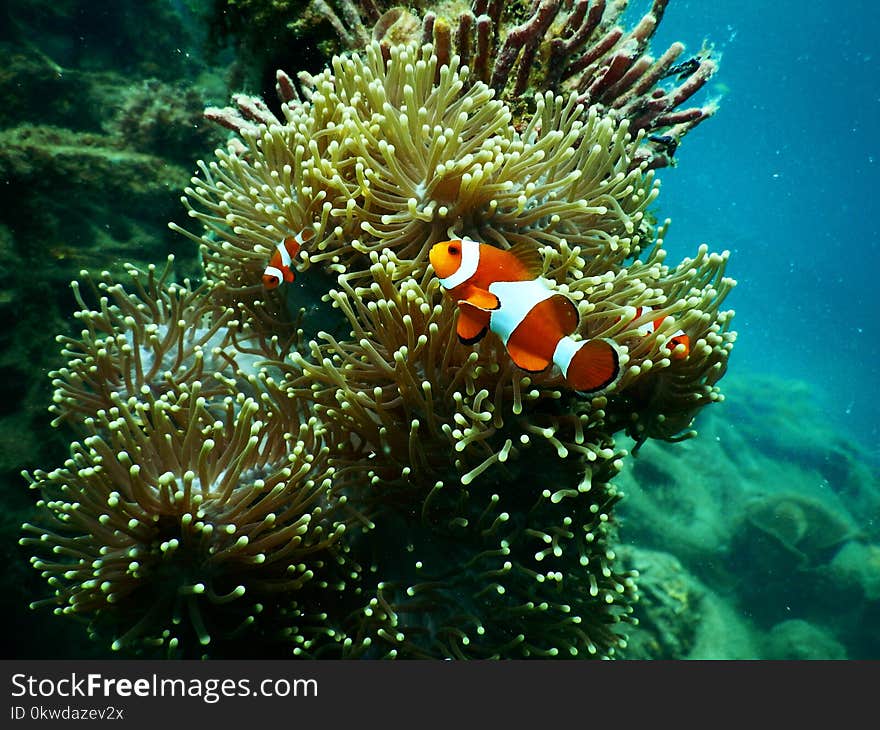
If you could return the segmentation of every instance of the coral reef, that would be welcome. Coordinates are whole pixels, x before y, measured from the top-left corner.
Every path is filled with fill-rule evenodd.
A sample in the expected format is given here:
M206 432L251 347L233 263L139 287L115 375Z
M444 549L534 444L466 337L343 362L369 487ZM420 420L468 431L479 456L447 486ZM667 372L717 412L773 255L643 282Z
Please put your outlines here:
M794 619L779 623L771 629L765 642L764 658L778 660L799 660L808 659L841 660L848 659L845 647L828 632L803 620Z
M702 407L721 399L719 388L735 338L723 301L735 282L724 275L728 256L700 247L694 257L668 266L663 244L668 224L657 225L649 211L659 191L652 168L665 164L648 139L681 121L672 110L709 77L715 64L705 58L668 91L654 89L681 49L655 62L642 54L666 3L660 2L629 35L617 28L623 4L537 2L514 28L495 2L461 15L458 37L451 41L440 16L428 13L417 23L367 7L377 26L369 43L356 23L350 41L363 50L338 56L316 75L277 73L280 113L253 97L237 95L234 107L206 112L237 133L185 188L184 206L201 231L170 225L200 248L205 272L202 284L172 283L172 267L128 270L129 285L116 284L119 273L83 274L74 289L82 331L60 340L67 364L53 371L53 414L79 432L63 468L26 475L40 495L38 517L26 524L22 543L54 593L39 604L86 619L95 635L130 653L237 656L243 641L300 656L430 658L613 657L624 647L637 596L636 576L616 553L615 480L628 454L617 439L679 441L694 435L691 424ZM531 247L546 277L577 309L576 339L601 338L613 344L622 371L605 393L593 396L571 390L556 368L534 373L518 369L496 337L469 344L455 336L457 308L445 298L427 254L436 242L465 237L510 250ZM261 276L280 241L306 230L295 283L265 289ZM555 76L533 60L551 52ZM665 651L683 653L689 637L676 647L667 631ZM531 84L539 91L525 104L517 97ZM672 341L678 331L689 338L689 352ZM407 42L410 25L426 44Z
M746 504L741 520L735 529L733 549L747 560L752 551L763 554L760 559L790 568L808 569L819 563L825 562L846 542L854 536L855 530L851 518L845 513L835 512L823 501L808 498L798 493L781 493L753 499ZM785 553L784 557L776 555L777 551Z
M853 540L846 543L836 554L832 560L830 566L837 589L846 594L857 593L856 598L876 603L880 601L880 545L873 543L867 544Z
M346 527L337 515L339 500L326 462L327 448L319 446L321 432L314 421L303 422L296 434L281 434L254 417L259 409L254 400L228 398L222 408L213 408L195 386L158 399L126 401L117 396L117 406L85 420L86 439L71 446L71 457L60 470L33 473L32 484L44 496L40 504L51 516L51 530L25 525L36 537L23 539L23 544L51 551L31 560L55 588L55 596L47 601L61 612L92 616L93 626L116 637L112 648L120 648L135 640L186 651L186 644L208 645L216 633L224 639L252 623L278 595L292 605L283 607L307 628L315 621L313 606L332 599L339 577L329 581L320 571L331 572L340 560L332 548ZM308 594L314 583L305 608L291 597Z

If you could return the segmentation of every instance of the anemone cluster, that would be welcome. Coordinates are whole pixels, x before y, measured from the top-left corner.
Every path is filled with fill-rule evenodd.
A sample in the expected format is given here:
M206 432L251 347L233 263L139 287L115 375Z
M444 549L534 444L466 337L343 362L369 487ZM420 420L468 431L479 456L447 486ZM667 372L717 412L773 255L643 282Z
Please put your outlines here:
M663 235L648 211L659 190L641 150L645 132L570 93L544 89L527 115L514 109L452 54L424 45L371 42L361 52L341 55L294 94L289 77L279 73L283 117L242 98L239 135L195 176L182 201L204 233L181 231L201 246L206 280L199 286L170 283L166 272L131 273L130 291L106 277L91 285L93 305L80 296L82 335L62 342L70 364L54 373L56 417L74 422L84 432L62 469L28 475L44 513L23 538L54 594L43 601L62 613L87 617L94 633L135 652L158 646L175 655L237 655L239 637L301 656L459 658L615 656L626 643L625 628L637 599L636 574L617 564L613 505L621 498L612 481L627 453L615 443L616 434L671 440L687 437L698 410L721 397L718 388L735 337L721 303L734 282L723 275L728 255L700 250L674 267L665 263ZM494 335L470 346L456 338L456 306L445 298L427 258L432 244L464 236L506 249L526 241L540 250L545 276L576 303L581 317L575 337L602 337L617 343L623 374L611 389L593 397L572 391L555 368L537 374L518 370ZM307 229L314 233L297 262L297 281L268 292L259 281L277 241ZM685 358L669 342L681 328L692 343ZM318 291L322 308L305 294Z

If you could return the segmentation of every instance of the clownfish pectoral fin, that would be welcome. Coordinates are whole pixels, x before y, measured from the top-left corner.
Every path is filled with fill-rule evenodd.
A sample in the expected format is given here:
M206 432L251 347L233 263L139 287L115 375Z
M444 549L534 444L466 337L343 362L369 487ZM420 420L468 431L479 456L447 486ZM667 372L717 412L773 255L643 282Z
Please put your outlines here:
M295 280L295 276L294 271L290 268L284 268L284 281L289 284Z
M545 356L530 351L521 345L517 338L512 337L506 345L508 353L515 365L523 370L530 372L540 372L546 369L553 362Z
M459 314L457 322L456 331L459 339L463 344L470 345L474 344L482 339L488 331L489 325L489 315L486 311L470 305L467 301L463 300L459 302Z
M593 339L579 342L567 337L561 340L554 354L554 360L561 370L569 386L576 390L589 393L601 391L613 385L618 379L621 373L619 353L617 347L610 339Z
M486 290L473 287L468 292L466 298L458 301L459 305L465 303L486 312L499 309L500 307L500 301L496 295Z
M530 278L538 278L542 276L543 272L543 259L536 244L524 241L513 246L508 252L515 257L524 268Z

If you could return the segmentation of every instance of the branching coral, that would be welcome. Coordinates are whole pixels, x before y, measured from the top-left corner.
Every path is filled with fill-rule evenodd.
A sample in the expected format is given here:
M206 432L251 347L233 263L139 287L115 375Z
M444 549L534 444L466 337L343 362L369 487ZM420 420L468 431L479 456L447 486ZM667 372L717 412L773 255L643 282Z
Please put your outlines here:
M425 10L420 19L400 5L387 9L373 0L338 0L336 5L346 22L342 21L332 5L321 0L313 6L327 17L343 42L350 50L367 46L370 37L381 42L386 58L395 45L417 42L434 44L441 66L457 55L471 70L471 82L484 81L501 99L517 103L528 91L577 92L579 101L618 119L630 119L633 131L648 132L638 158L653 168L670 165L679 142L689 130L716 112L714 103L680 109L714 74L718 65L706 47L683 62L678 62L686 47L678 41L656 58L649 54L649 44L665 12L669 0L653 0L649 9L630 31L622 27L629 0L539 0L507 6L500 0L474 0L470 9Z

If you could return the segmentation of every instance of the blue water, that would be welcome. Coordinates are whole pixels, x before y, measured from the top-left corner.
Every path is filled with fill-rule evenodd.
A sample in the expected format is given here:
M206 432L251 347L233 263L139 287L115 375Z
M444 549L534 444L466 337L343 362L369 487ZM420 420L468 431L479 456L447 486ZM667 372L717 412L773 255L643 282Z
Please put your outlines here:
M668 8L653 45L654 53L680 38L693 53L707 37L722 54L721 66L705 95L723 94L719 113L690 134L678 150L679 167L661 172L660 215L672 217L673 225L667 240L671 260L678 260L704 241L714 250L731 250L730 274L740 283L727 302L736 310L735 324L739 334L730 369L745 377L751 372L770 373L810 383L827 416L876 452L880 441L876 416L880 374L880 337L876 291L880 282L880 228L876 200L880 185L880 4L873 0L845 0L834 3L750 0L674 0Z

